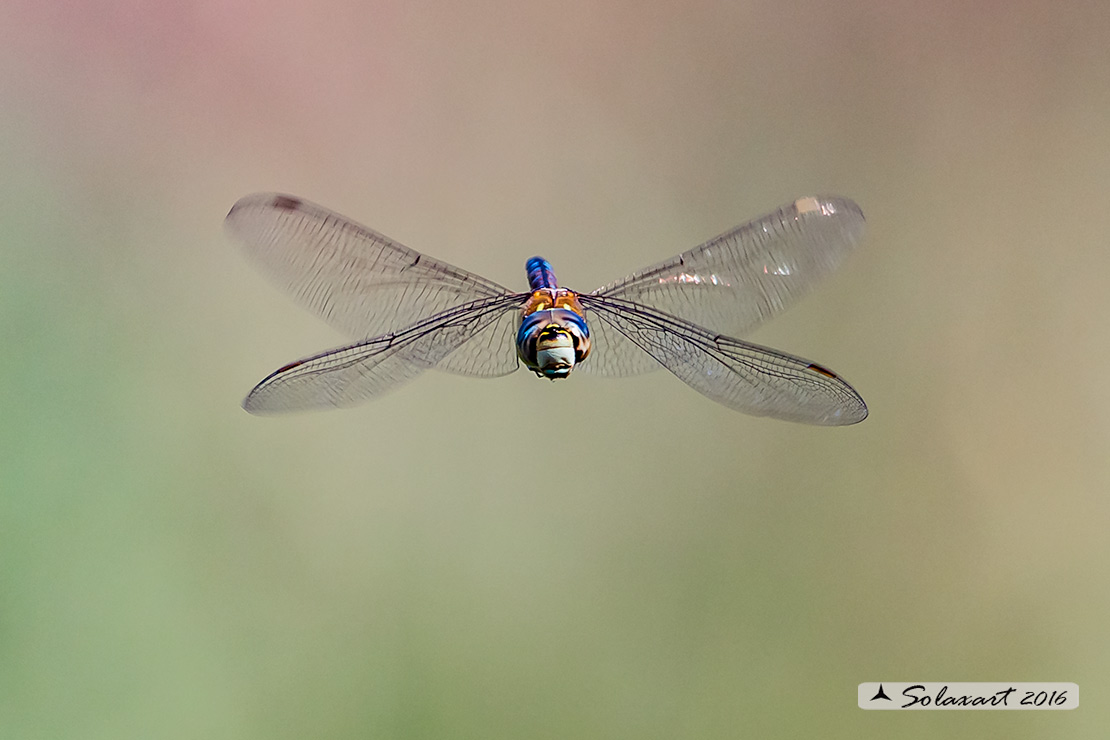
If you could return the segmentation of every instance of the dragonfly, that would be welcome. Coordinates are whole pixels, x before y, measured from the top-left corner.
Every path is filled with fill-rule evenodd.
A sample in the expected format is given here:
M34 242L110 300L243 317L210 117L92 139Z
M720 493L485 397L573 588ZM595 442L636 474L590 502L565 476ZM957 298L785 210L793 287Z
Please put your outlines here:
M483 277L432 258L324 208L288 194L260 193L241 198L224 220L228 232L244 246L248 257L306 308L358 341L286 364L259 382L242 402L248 413L265 414L349 406L382 395L431 368L475 378L505 376L523 365L538 376L555 380L568 378L573 371L609 377L633 376L663 367L709 399L748 414L817 425L848 425L862 421L869 411L861 396L839 375L821 364L735 338L774 316L835 269L862 239L865 223L861 209L849 199L833 196L807 196L726 232L694 248L586 294L559 286L551 263L537 256L526 262L529 290L517 293Z

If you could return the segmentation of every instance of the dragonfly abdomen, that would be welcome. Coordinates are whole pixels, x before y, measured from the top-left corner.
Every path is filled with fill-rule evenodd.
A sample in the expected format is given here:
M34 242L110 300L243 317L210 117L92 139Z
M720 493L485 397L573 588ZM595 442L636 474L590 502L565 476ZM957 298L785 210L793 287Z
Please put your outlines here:
M553 289L558 287L557 280L551 265L546 259L537 256L529 259L526 264L528 279L531 291L543 289Z

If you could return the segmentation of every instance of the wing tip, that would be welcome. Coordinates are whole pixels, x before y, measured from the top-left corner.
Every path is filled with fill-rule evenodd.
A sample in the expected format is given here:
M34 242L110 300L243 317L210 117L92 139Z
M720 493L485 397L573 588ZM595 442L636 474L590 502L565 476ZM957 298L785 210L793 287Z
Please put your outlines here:
M868 417L869 411L865 403L856 395L857 404L842 405L819 417L804 415L786 415L779 418L785 421L796 422L825 427L833 427L852 426L860 423Z
M858 424L865 420L869 414L869 410L862 398L857 397L860 403L858 409L853 409L853 413L839 419L835 425L840 426L849 426Z
M231 208L225 218L225 225L232 229L235 223L237 212L242 212L249 208L262 206L281 211L297 211L306 210L307 202L298 197L276 192L260 192L247 195L239 199Z
M296 407L268 404L265 399L257 395L253 391L242 400L241 405L244 411L254 416L264 417L277 416L299 411L309 410L312 407Z
M797 198L792 205L793 209L800 215L804 215L812 213L823 216L829 216L849 214L861 221L865 221L865 217L859 205L854 201L846 197L834 195L810 195Z
M831 426L849 426L861 423L869 416L869 410L866 404L860 395L851 386L847 386L855 403L838 408L831 417L828 418L827 424Z
M849 198L832 195L812 195L799 198L784 209L785 213L794 220L807 220L828 223L827 228L837 229L849 246L855 246L861 241L866 230L866 219L859 205Z
M849 405L843 405L825 417L823 422L832 426L846 426L860 423L867 418L869 411L865 402L858 392L840 376L828 368L815 362L809 362L805 369L811 371L837 382L851 397L853 404Z
M261 401L259 395L255 392L259 389L256 386L241 402L241 407L247 412L256 416L263 416L275 414L276 409L268 408L265 403Z
M240 405L244 411L253 415L264 415L264 411L259 407L254 398L252 393L243 398Z

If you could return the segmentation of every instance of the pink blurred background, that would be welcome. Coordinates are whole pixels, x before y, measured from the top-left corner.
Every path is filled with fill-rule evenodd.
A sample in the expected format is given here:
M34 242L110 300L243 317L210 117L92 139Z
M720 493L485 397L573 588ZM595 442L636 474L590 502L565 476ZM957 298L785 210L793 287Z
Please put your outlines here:
M924 737L1091 738L1107 727L1108 440L1107 341L1110 210L1100 207L1110 174L1110 14L1102 3L781 3L47 3L9 2L0 9L0 335L6 360L0 366L0 737ZM873 416L850 430L813 429L740 416L705 400L665 373L617 382L585 377L554 386L523 374L487 383L431 373L384 399L353 411L258 420L237 407L250 385L282 363L345 341L254 273L222 232L222 217L240 195L280 189L319 202L419 250L520 288L527 256L546 255L566 285L588 291L806 193L840 193L858 200L870 220L868 241L836 277L754 339L832 365L863 392ZM861 681L1077 681L1082 707L1071 713L862 713L852 699Z

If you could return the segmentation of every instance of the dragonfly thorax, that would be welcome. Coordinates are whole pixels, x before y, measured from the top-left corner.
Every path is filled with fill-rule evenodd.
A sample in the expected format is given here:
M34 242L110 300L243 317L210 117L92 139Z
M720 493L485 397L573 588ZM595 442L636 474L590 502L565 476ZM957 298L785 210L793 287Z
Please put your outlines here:
M534 291L524 308L521 322L517 337L517 352L522 362L539 377L546 377L553 380L567 377L576 365L587 357L591 348L589 332L582 309L573 291L559 288L548 288Z

